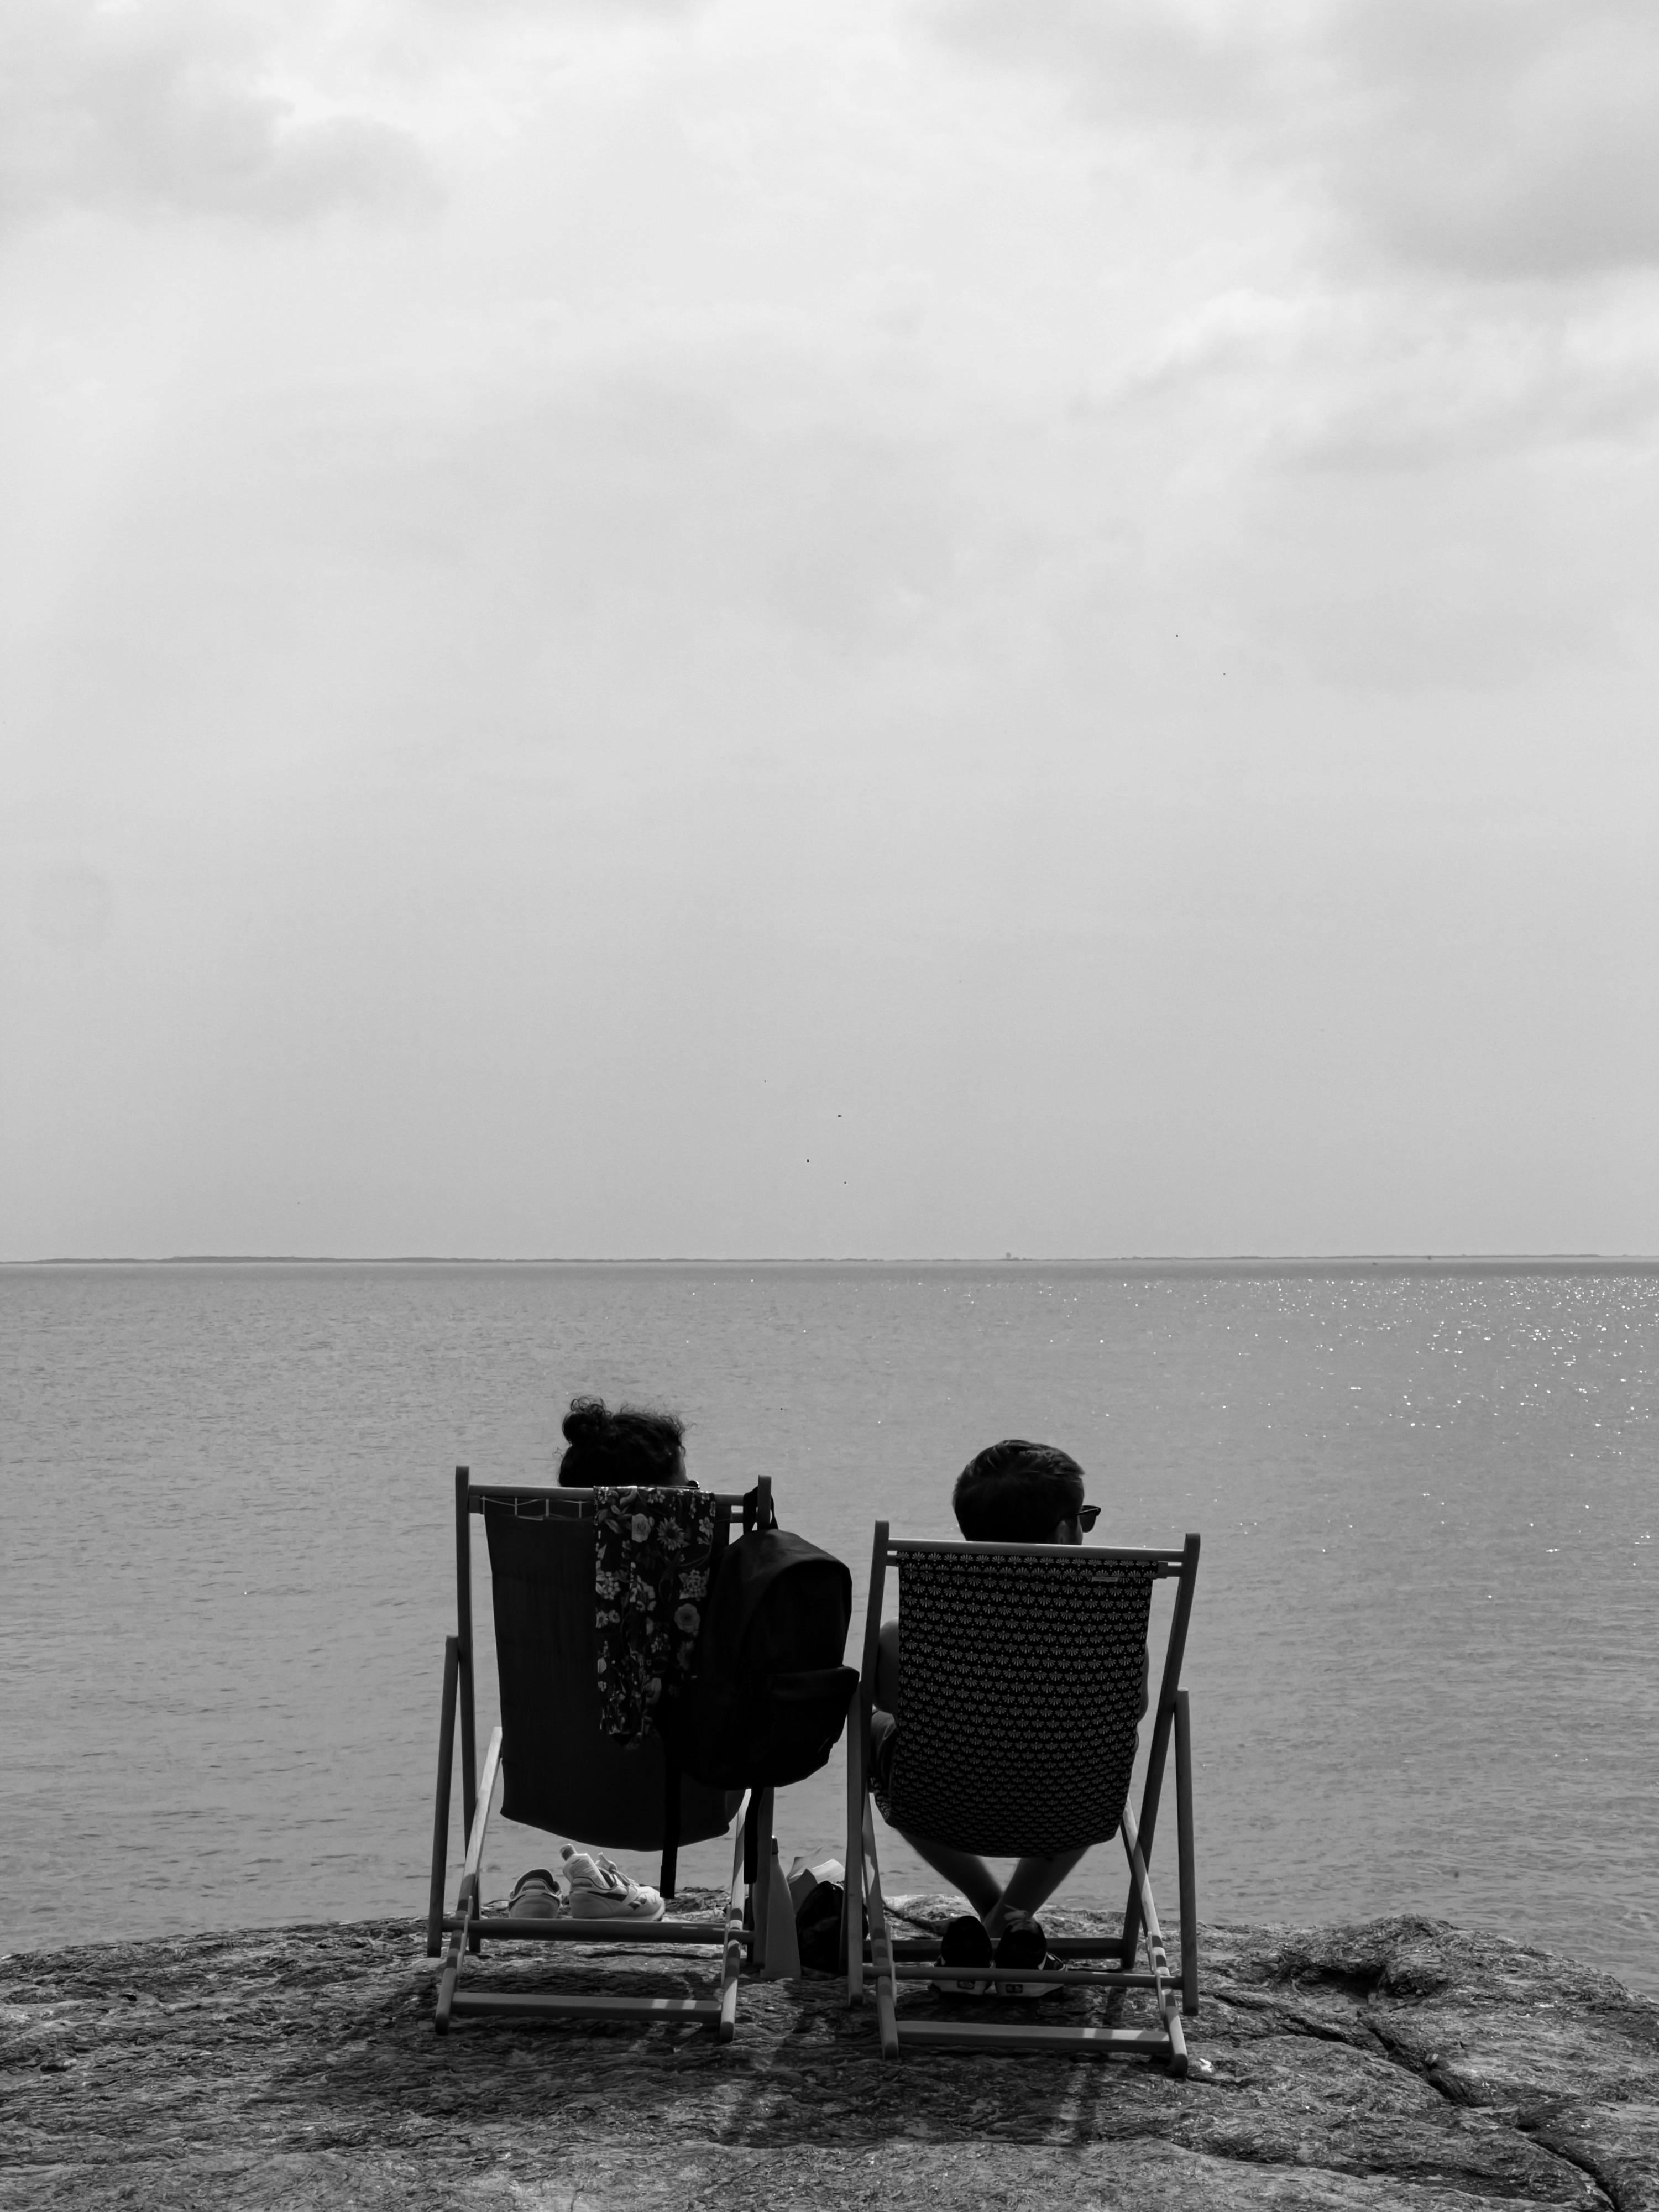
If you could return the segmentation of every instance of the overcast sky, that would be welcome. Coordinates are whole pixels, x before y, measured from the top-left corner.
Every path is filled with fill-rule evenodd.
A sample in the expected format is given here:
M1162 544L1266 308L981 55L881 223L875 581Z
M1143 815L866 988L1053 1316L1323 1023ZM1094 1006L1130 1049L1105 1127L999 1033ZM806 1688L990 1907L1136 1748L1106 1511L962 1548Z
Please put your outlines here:
M907 0L580 7L496 0L8 0L0 15L0 1255L264 1252L705 1255L1659 1250L1659 927L1656 924L1659 11L1638 0Z

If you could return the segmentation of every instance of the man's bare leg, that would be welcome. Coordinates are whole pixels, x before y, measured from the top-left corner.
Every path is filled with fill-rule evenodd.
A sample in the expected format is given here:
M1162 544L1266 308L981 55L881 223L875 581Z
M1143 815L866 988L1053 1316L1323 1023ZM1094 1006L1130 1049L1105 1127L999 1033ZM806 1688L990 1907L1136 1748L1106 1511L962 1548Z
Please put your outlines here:
M984 1860L977 1856L930 1840L905 1833L904 1840L917 1855L965 1897L979 1917L988 1924L988 1916L998 1909L1002 1897L1002 1886Z
M994 1942L1015 1917L1034 1914L1085 1856L1087 1845L1071 1852L1022 1857L990 1912L981 1912Z
M1005 1887L981 1857L908 1832L903 1838L918 1856L963 1894L982 1921L994 1942L1014 1918L1033 1916L1085 1855L1086 1846L1073 1852L1022 1857Z

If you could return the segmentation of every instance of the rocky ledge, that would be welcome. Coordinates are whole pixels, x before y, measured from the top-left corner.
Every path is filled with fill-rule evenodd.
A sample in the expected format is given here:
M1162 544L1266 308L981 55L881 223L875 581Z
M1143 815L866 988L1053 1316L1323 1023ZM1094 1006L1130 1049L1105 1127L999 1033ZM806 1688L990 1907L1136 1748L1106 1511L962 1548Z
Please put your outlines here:
M1421 1919L1395 1919L1321 1930L1212 1925L1202 1932L1202 2007L1189 2042L1210 2069L1180 2083L1139 2063L913 2052L884 2063L871 2008L849 2013L833 1980L746 1985L735 2044L719 2049L702 2032L459 2024L447 2039L432 2032L434 1972L413 1921L306 1927L94 1947L0 1960L0 2199L9 2207L501 2207L501 2212L649 2212L668 2207L1089 2207L1466 2208L1477 2198L1528 2206L1659 2208L1659 2008L1601 1975L1517 1944ZM665 1992L701 1984L707 1970L689 1954L626 1965L614 1954L562 1952L560 1966L615 1989L632 1972ZM490 1953L468 1970L482 1986L509 1986L551 1970L545 1958ZM1044 2005L1042 2016L1083 2018L1099 1998L1079 1995ZM1101 1916L1053 1914L1056 1931L1109 1928ZM941 1901L905 1900L922 1919Z

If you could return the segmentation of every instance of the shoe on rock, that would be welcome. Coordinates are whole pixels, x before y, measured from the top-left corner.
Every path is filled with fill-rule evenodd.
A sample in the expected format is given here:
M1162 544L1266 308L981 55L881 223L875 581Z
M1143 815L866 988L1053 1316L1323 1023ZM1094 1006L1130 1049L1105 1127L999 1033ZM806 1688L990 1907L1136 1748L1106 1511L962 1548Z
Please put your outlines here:
M578 1851L568 1844L563 1847L563 1871L569 1888L569 1908L571 1917L649 1922L662 1918L666 1909L659 1891L634 1881L602 1855Z

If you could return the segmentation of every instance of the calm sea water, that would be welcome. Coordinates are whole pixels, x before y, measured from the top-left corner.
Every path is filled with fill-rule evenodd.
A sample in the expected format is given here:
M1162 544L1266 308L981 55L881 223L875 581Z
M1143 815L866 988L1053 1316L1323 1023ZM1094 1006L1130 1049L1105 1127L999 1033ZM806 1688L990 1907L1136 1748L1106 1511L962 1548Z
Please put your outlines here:
M653 1398L690 1419L692 1470L710 1487L774 1476L783 1519L853 1565L861 1617L872 1520L912 1534L950 1533L949 1484L975 1448L1009 1432L1060 1442L1085 1462L1106 1540L1171 1542L1196 1528L1205 1544L1186 1677L1194 1696L1200 1911L1207 1916L1317 1920L1418 1908L1559 1947L1659 1991L1659 1583L1654 1549L1659 1272L1644 1267L1342 1265L1316 1266L114 1266L0 1268L5 1544L0 1557L0 1948L285 1919L422 1911L443 1637L453 1625L452 1470L545 1480L573 1390ZM837 1844L844 1784L840 1754L827 1773L779 1798L784 1852ZM489 1887L548 1857L550 1838L496 1824ZM1083 1862L1071 1892L1120 1903L1121 1855L1103 1848ZM486 1572L477 1572L483 1729L495 1709ZM884 1859L898 1888L926 1880L893 1837ZM714 1877L720 1847L688 1854L687 1878Z

